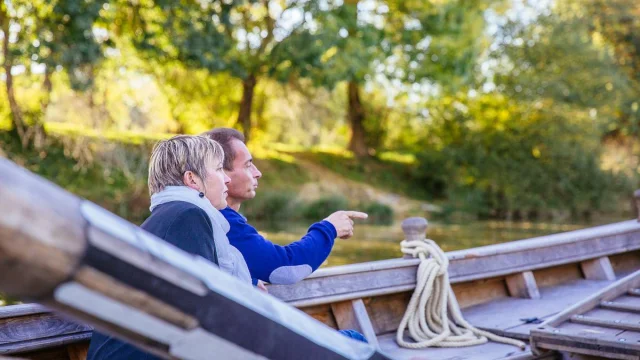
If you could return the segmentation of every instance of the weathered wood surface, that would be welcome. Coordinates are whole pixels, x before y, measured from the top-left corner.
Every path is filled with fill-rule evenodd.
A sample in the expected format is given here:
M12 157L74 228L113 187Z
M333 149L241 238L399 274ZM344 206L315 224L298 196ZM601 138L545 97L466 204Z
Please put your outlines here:
M640 298L627 293L640 285L640 270L613 283L567 308L546 321L538 327L532 329L530 338L534 352L539 353L543 350L560 350L587 355L623 359L640 359L640 327L637 323L640 319Z
M0 354L20 353L48 347L55 347L90 339L92 327L80 325L50 313L48 309L40 305L32 304L0 307Z
M507 276L505 280L507 284L507 287L511 296L516 297L532 299L539 299L540 295L538 287L534 276L531 271L527 271L518 273Z
M640 359L640 346L638 342L640 339L640 333L629 331L622 331L603 327L591 326L566 322L557 328L551 327L546 327L542 329L535 329L535 345L536 349L555 350L614 359L636 360Z
M591 280L615 280L616 276L614 270L610 261L608 257L601 257L598 258L587 260L580 263L583 273L585 278Z
M450 260L449 273L452 284L530 271L566 264L574 264L584 261L627 252L640 249L640 224L634 220L599 227L478 248L447 253ZM300 283L289 286L275 285L268 287L271 294L296 306L307 306L400 292L411 290L415 285L418 260L412 259L393 259L362 264L348 265L319 270ZM538 287L545 286L538 282Z
M539 299L526 299L509 297L482 304L463 310L463 314L468 321L475 326L506 336L528 340L530 329L541 325L536 323L526 324L527 321L534 322L538 319L542 321L603 288L612 282L604 281L578 280L570 283L564 284L549 288L541 288Z
M469 359L480 360L494 360L501 359L508 360L549 359L554 358L557 354L545 354L541 356L534 356L529 349L523 350L513 346L497 343L489 342L485 344L467 347L451 348L408 349L400 348L395 341L395 334L387 334L378 338L381 349L395 359L428 360L465 360Z
M43 180L5 159L0 159L0 274L0 291L11 297L33 299L82 323L90 324L111 335L123 337L129 342L160 358L209 359L215 352L231 359L259 359L268 358L291 359L308 358L323 359L387 359L378 350L367 344L348 339L296 310L225 273L208 261L183 251L91 203L78 198L49 182ZM18 308L21 316L0 318L0 346L4 346L5 352L21 353L76 343L86 338L90 328L63 319L36 306ZM65 348L65 358L83 357L84 349ZM247 329L260 329L259 340L257 334L247 335Z
M337 323L338 329L342 330L351 329L358 331L363 334L369 343L370 344L377 348L379 347L375 331L372 324L366 308L362 299L354 300L336 303L331 305L332 310Z
M578 268L566 265L534 272L534 276L541 279L543 283L550 283L546 278L562 278L570 282L539 288L541 298L536 300L512 297L508 296L505 283L498 278L494 278L454 284L455 291L461 303L474 305L463 309L463 314L473 324L481 328L503 335L527 340L531 329L540 324L525 324L523 320L532 318L547 319L567 307L576 303L610 284L610 281L572 280L579 272ZM369 316L371 326L375 334L382 335L395 331L404 312L411 294L411 292L400 293L356 300L359 307L363 305ZM336 303L303 308L303 310L316 319L334 328L348 328L348 322L340 327L340 322L336 318ZM20 305L10 307L0 308L0 318L22 315L32 315L49 316L45 307L38 305ZM58 335L66 342L85 340L90 336L87 332L84 337L76 338L68 334ZM480 297L484 303L474 304ZM50 337L42 332L41 337ZM33 347L20 349L20 351L31 349ZM348 301L344 304L353 304L353 301ZM505 316L499 314L510 314Z

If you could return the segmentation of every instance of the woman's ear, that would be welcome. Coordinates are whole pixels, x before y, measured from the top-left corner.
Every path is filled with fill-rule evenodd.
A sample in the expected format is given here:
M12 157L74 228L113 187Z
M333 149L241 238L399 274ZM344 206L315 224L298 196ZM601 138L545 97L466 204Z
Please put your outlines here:
M196 174L191 171L186 171L183 176L183 181L184 185L197 191L201 191L200 188L200 180L198 176Z

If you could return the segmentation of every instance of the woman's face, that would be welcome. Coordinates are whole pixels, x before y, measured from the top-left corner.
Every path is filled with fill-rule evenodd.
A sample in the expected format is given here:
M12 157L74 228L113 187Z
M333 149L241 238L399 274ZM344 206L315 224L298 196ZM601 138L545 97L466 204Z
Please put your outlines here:
M216 209L220 210L227 207L227 203L226 199L228 190L227 185L230 181L230 179L223 170L222 160L214 159L208 162L206 168L207 173L206 175L206 179L203 186L200 191L204 192L206 197Z

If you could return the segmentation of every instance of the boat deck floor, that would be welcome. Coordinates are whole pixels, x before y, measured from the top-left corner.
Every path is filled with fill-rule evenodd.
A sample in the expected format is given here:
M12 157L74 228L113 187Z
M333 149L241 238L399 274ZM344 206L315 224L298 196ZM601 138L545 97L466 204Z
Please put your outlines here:
M529 340L529 332L531 328L538 326L539 322L529 323L523 319L531 320L536 318L543 321L611 284L614 281L585 280L581 279L549 287L540 288L540 299L529 299L510 297L503 297L490 302L463 309L463 314L467 320L475 326L502 335L525 340ZM381 350L395 359L410 359L414 360L423 359L435 360L444 359L452 360L479 359L536 359L544 357L535 357L528 349L523 351L513 346L490 342L485 344L462 348L433 348L416 350L400 348L395 341L395 333L378 335L378 340Z

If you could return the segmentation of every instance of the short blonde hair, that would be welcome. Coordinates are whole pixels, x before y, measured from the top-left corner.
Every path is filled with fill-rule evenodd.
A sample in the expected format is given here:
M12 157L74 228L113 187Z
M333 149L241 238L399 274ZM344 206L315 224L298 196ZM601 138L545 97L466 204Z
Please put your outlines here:
M149 167L148 187L151 195L161 191L167 186L184 186L183 177L186 171L191 171L205 181L207 172L206 170L207 162L211 160L223 162L224 158L223 150L219 143L209 138L202 136L179 135L166 140L162 140L155 145L151 156Z

